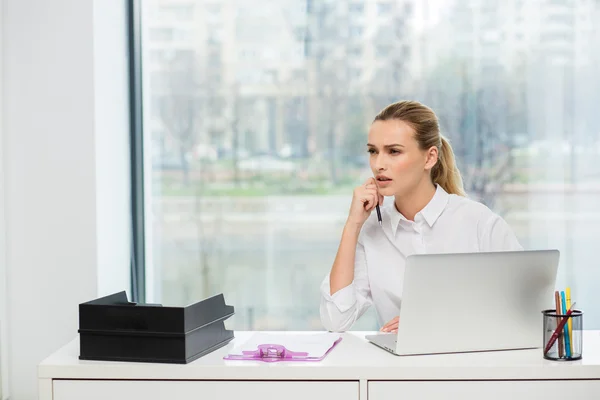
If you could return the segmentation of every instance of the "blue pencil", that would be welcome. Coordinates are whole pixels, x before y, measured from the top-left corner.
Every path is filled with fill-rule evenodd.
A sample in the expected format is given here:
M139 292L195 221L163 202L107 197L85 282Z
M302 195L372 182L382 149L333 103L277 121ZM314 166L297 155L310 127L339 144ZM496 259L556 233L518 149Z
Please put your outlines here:
M567 358L571 358L570 344L570 339L569 335L568 324L565 324L564 328L565 346L566 356ZM566 308L565 292L561 291L562 314L565 315L567 311Z

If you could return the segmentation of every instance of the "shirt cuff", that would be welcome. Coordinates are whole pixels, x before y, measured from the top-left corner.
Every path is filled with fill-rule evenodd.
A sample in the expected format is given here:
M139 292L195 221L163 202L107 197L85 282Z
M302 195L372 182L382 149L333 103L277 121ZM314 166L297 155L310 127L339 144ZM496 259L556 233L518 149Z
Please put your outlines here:
M354 283L351 284L339 290L331 296L330 291L330 278L328 274L322 283L321 288L322 295L326 302L333 303L340 312L343 313L349 310L354 307L357 301L354 288Z

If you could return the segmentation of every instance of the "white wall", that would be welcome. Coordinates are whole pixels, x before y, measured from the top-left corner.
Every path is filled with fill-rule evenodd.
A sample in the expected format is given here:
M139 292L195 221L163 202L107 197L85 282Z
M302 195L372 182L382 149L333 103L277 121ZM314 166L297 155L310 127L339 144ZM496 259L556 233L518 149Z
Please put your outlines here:
M4 66L4 129L7 292L8 296L9 383L11 400L27 400L37 398L36 366L44 358L77 335L78 304L96 297L100 293L128 289L129 247L128 137L124 0L83 1L79 0L5 0L3 20Z
M94 71L96 170L96 221L98 266L98 295L100 296L127 289L129 296L130 280L131 230L129 119L129 97L127 23L127 9L125 0L95 0L94 5Z
M2 108L3 92L3 40L4 36L3 31L3 2L0 0L0 400L5 400L8 395L8 358L7 335L7 324L6 293L7 289L6 282L5 234L4 203L4 148L3 144L4 136Z

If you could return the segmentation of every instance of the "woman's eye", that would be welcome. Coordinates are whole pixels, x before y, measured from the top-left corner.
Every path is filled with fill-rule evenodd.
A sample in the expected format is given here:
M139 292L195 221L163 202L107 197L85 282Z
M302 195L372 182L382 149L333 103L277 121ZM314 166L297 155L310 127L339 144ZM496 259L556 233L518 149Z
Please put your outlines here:
M371 154L375 154L375 150L373 149L368 149L368 153Z

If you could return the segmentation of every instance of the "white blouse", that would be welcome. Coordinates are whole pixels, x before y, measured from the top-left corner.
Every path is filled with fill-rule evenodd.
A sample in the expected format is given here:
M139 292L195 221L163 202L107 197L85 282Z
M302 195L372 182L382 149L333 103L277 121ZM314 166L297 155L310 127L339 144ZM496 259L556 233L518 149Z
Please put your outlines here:
M363 315L370 305L374 304L379 324L382 325L399 315L402 296L403 279L406 257L413 254L452 253L523 250L509 225L499 216L482 204L464 197L447 193L439 184L433 198L414 218L414 222L406 219L395 207L393 203L381 208L383 226L379 225L375 210L361 228L356 249L354 279L350 285L331 295L330 290L329 273L323 281L321 287L320 317L325 329L332 331L344 331L349 329L359 317Z

